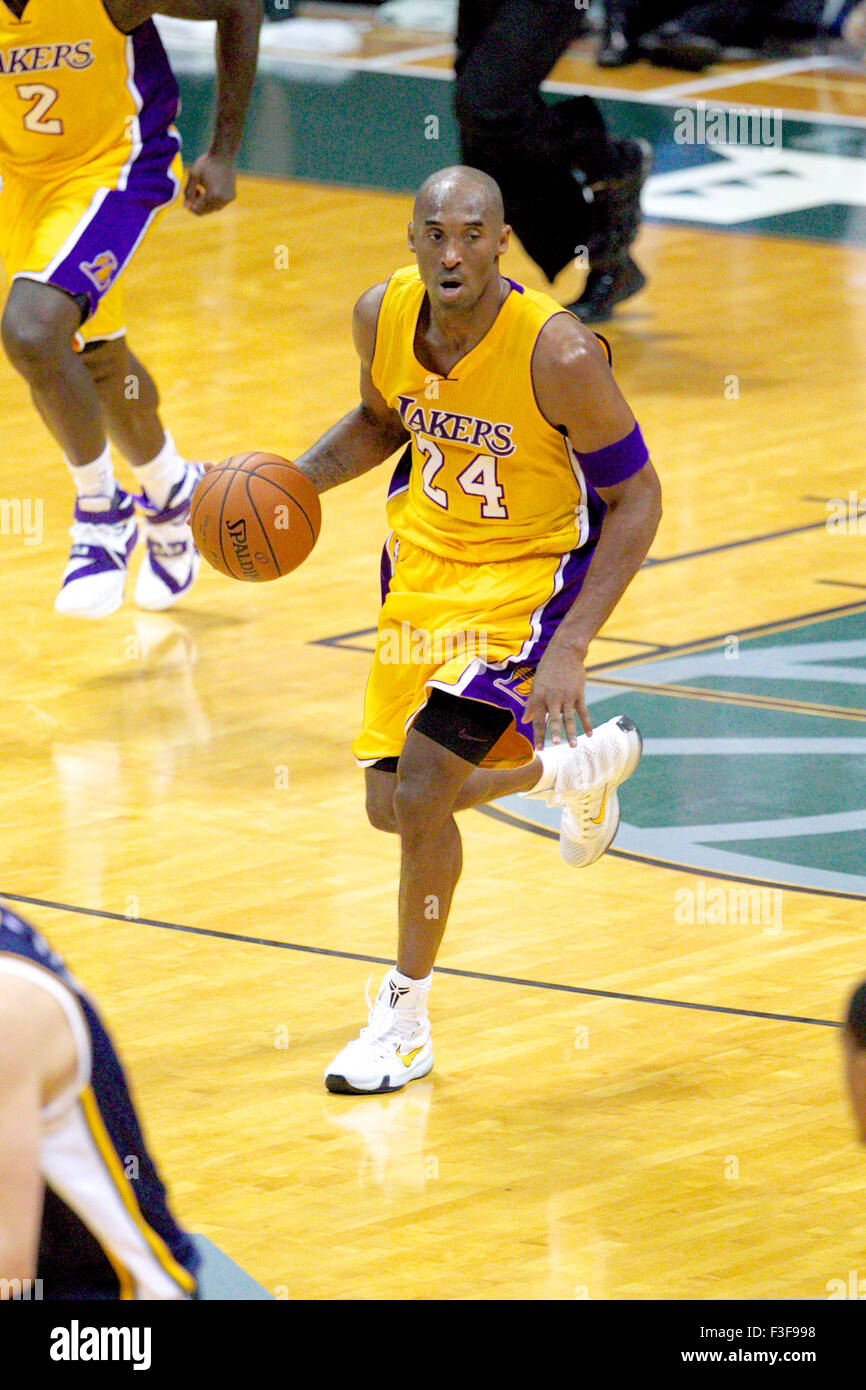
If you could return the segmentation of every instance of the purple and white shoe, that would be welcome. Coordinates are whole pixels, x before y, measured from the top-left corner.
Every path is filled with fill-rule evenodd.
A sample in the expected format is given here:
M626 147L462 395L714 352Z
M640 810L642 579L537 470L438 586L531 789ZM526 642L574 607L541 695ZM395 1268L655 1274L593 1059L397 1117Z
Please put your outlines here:
M164 506L160 510L146 499L138 499L144 511L143 530L147 545L147 552L138 575L135 592L135 602L142 610L159 611L171 607L191 588L200 567L200 557L194 543L188 520L191 498L199 481L204 475L204 466L199 463L187 463L185 473L172 490Z
M73 525L70 530L73 542L68 562L54 607L60 614L98 619L115 612L122 602L129 560L136 542L137 530L133 496L116 486L113 495L79 497L76 502Z

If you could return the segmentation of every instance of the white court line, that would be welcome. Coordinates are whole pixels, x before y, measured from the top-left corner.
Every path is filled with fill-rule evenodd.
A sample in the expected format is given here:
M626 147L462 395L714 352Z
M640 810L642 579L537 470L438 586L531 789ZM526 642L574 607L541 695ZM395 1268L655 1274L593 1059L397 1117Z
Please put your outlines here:
M374 71L390 71L395 64L404 65L431 58L453 56L455 52L454 43L442 43L402 51L389 55L381 55L377 57L357 60L357 65L361 70Z
M644 91L637 92L619 88L580 86L576 84L550 81L542 84L542 90L565 95L583 94L598 98L608 98L619 101L662 106L696 105L699 98L692 101L687 97L679 99L674 96L657 97L653 102L651 93ZM781 107L765 107L769 111L778 112L783 118L802 122L840 126L866 126L866 116L839 115L832 113ZM417 76L440 81L453 81L454 75L451 71L420 67L412 68L388 68L388 74L410 77ZM720 102L712 104L720 110L743 110L743 104Z
M299 51L293 54L272 52L262 54L268 72L278 71L280 67L296 68L301 67L337 69L343 71L377 71L401 77L416 77L445 82L454 82L454 73L446 69L404 65L406 53L387 58L362 59L355 56L330 55L322 57ZM677 97L674 93L682 88L666 88L644 91L549 81L542 84L542 90L569 96L579 94L631 103L662 106L696 105L698 98L691 102L688 96ZM766 108L788 120L841 127L866 127L866 116L844 115L819 111L780 107ZM453 46L442 44L427 48L426 56L443 56L452 51ZM743 110L743 104L720 102L713 103L719 110ZM813 71L829 65L832 60L815 57ZM750 76L774 66L777 74L781 64L753 70ZM794 70L802 71L808 59L799 61ZM694 90L697 84L681 84ZM170 59L181 56L168 51ZM834 60L833 66L843 66ZM182 73L183 69L179 64L177 70ZM259 68L266 69L263 61ZM720 78L713 85L719 86Z
M787 60L727 74L714 79L709 77L652 89L647 94L648 98L662 101L666 98L685 96L704 91L762 81L799 72L807 72L829 67L834 67L838 64L826 55L813 55L799 60Z

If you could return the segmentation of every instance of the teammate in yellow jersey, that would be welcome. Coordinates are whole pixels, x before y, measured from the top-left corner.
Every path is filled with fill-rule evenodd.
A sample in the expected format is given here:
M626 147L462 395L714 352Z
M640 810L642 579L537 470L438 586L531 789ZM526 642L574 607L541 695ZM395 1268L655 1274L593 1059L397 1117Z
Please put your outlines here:
M618 828L617 786L635 769L641 750L640 734L624 716L593 731L583 697L587 648L645 558L660 519L660 488L637 424L611 374L607 355L596 336L556 303L501 276L498 261L509 243L499 188L486 174L459 165L430 176L417 195L408 239L419 263L366 292L355 307L354 333L361 364L361 402L297 461L320 491L361 475L406 445L391 483L387 510L392 531L383 556L383 604L356 757L366 770L368 816L375 827L400 835L399 948L359 1038L341 1051L324 1076L329 1090L350 1093L389 1092L430 1071L433 1058L427 1003L433 968L461 867L461 841L453 813L510 793L541 795L562 806L560 845L565 862L583 867L604 852Z
M147 550L137 581L135 601L146 609L168 608L189 589L199 563L187 521L189 502L203 466L185 463L160 421L155 383L127 347L119 278L154 218L173 201L181 187L180 137L174 125L179 105L177 86L152 19L154 13L217 22L218 89L214 136L209 150L192 165L186 184L186 206L197 215L219 209L234 198L234 165L256 66L262 0L0 0L0 254L11 284L2 320L2 341L9 360L28 383L36 408L65 455L76 489L71 554L54 607L61 613L98 618L113 612L122 601L129 559L137 540L136 501L142 509ZM132 466L142 496L136 497L115 482L109 439Z

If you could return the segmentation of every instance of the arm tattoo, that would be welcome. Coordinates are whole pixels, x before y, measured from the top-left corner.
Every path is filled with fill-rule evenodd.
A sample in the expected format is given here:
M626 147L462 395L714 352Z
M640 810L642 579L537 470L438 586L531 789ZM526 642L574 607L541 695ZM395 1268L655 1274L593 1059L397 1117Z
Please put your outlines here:
M309 451L298 464L301 469L310 479L316 489L320 493L363 474L371 467L369 462L352 457L339 447L323 442Z
M401 422L386 422L372 415L362 404L336 424L296 461L296 465L308 476L320 493L363 474L382 463L410 437Z

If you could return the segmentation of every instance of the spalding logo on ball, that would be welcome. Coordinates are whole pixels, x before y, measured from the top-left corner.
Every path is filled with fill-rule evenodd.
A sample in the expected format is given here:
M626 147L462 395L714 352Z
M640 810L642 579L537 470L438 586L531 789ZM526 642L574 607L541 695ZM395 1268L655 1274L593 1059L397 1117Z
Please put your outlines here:
M308 477L291 462L274 454L255 452L231 457L206 473L192 496L189 519L195 543L210 565L231 578L257 582L271 580L295 570L310 555L321 529L321 513L318 495Z

